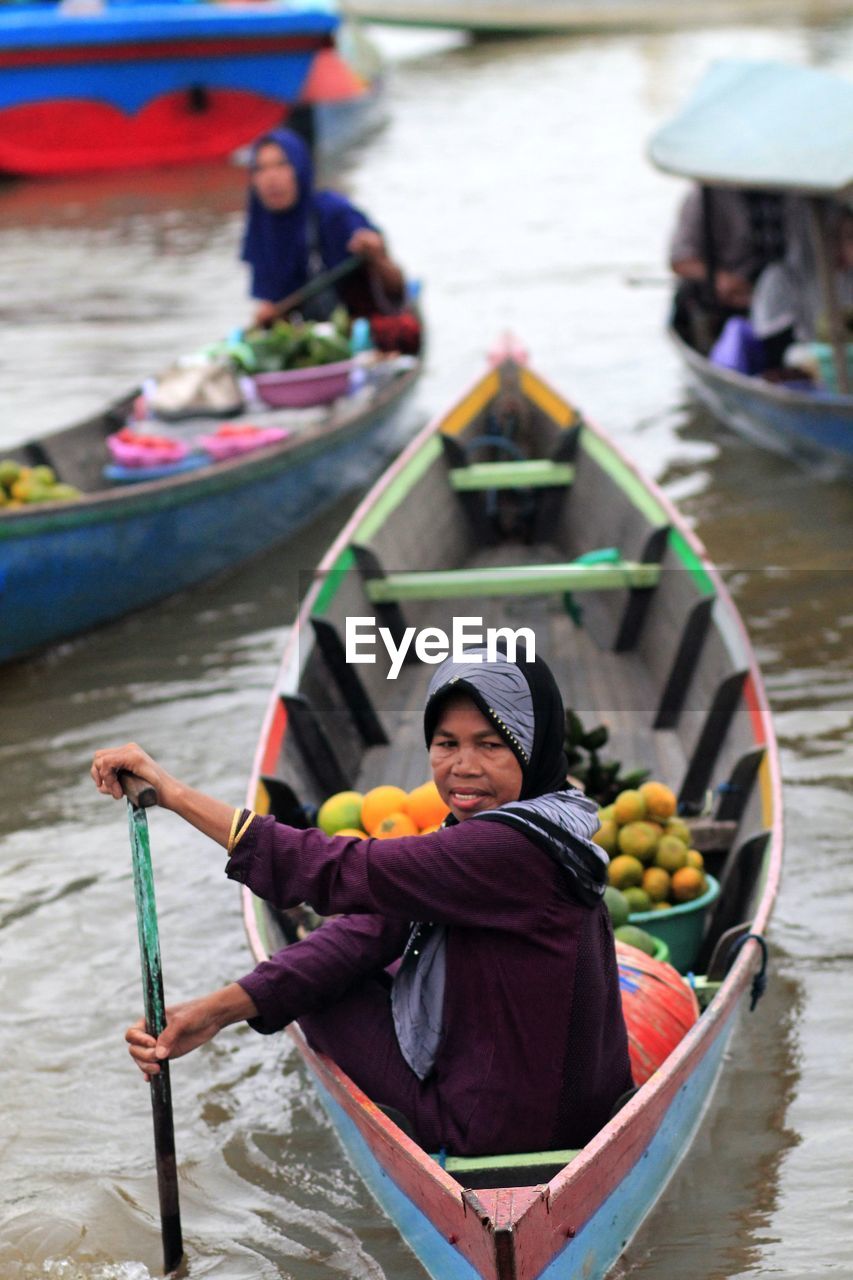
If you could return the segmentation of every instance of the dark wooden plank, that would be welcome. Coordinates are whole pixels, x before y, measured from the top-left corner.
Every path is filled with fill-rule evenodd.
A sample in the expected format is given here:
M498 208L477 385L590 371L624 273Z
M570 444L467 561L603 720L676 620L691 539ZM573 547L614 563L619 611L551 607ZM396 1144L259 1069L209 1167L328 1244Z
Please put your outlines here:
M301 695L283 694L282 698L288 717L288 728L295 738L298 748L315 780L320 793L324 798L338 791L350 789L352 784L348 775L342 767L330 740L318 719L310 702Z
M631 588L613 647L618 652L627 652L635 647L646 619L653 596L652 589ZM667 548L670 531L670 525L656 527L648 537L640 557L640 563L661 564Z
M380 745L389 740L373 703L353 664L347 662L345 646L338 630L327 618L311 617L311 623L328 673L335 682L366 745Z
M269 797L269 812L280 822L299 829L306 829L309 824L302 803L291 785L280 778L262 775L260 779L266 790Z
M676 725L684 705L693 675L699 663L711 620L714 597L708 596L698 601L688 614L677 651L653 722L657 728L671 728Z
M393 602L379 604L373 603L369 606L375 614L380 624L389 630L394 640L395 644L399 644L406 628L406 619L399 605ZM385 578L386 574L378 556L372 548L353 544L351 548L359 572L365 584L375 580Z
M699 812L702 807L720 751L738 706L748 671L742 670L733 673L722 681L716 691L678 795L679 811L689 814Z
M719 790L719 798L715 815L719 821L739 822L749 800L760 767L765 755L765 749L760 747L741 756L731 773L727 782L723 783Z
M728 859L720 879L720 892L696 961L696 972L701 972L708 967L709 961L718 940L726 931L750 918L766 847L771 834L765 830L747 839Z

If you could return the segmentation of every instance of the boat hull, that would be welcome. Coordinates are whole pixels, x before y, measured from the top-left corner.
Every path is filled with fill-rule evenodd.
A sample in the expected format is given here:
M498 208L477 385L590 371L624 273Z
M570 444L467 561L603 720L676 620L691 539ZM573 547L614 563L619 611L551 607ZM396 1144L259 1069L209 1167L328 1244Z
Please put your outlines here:
M632 1165L579 1229L572 1192L559 1196L539 1195L528 1212L536 1221L526 1223L525 1230L538 1237L539 1251L551 1254L543 1270L529 1270L531 1259L513 1258L512 1265L498 1261L479 1270L461 1251L460 1233L469 1214L474 1218L477 1207L461 1188L449 1205L431 1195L432 1215L424 1210L424 1180L433 1171L421 1168L413 1175L405 1162L390 1159L383 1127L363 1123L364 1106L329 1062L316 1056L297 1032L294 1039L310 1070L322 1104L348 1157L379 1204L433 1280L515 1280L518 1273L539 1280L603 1280L655 1204L690 1145L712 1097L738 1014L734 1013L718 1027L715 1037L706 1037L700 1062L671 1081L671 1099L653 1126L648 1113L645 1145L637 1146L637 1133L632 1134ZM473 1256L493 1251L493 1229L479 1221L466 1245ZM595 1173L606 1183L609 1175L602 1158Z
M366 483L397 444L401 425L395 410L414 379L410 374L368 413L311 440L259 450L257 454L155 483L122 487L98 499L18 513L0 520L0 661L8 661L113 620L225 571L289 536L342 495Z
M853 471L853 395L822 395L788 388L717 366L688 346L681 338L673 334L673 340L686 365L693 389L717 419L759 445L782 455L799 459L822 470L828 475L839 475Z
M22 10L0 18L0 172L30 176L188 163L225 157L286 117L289 108L298 102L316 54L331 45L338 19L322 12L301 14L280 5L219 6L211 4L184 6L164 4L82 14Z

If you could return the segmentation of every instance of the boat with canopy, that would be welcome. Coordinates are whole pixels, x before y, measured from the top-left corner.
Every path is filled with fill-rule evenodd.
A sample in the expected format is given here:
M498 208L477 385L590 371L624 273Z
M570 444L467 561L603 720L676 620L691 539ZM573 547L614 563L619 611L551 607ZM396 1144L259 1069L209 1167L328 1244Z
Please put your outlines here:
M712 65L679 113L653 135L648 150L653 164L664 172L693 180L706 193L718 188L773 195L797 201L808 222L810 253L821 294L826 340L797 348L797 364L809 363L781 381L767 377L764 371L753 372L722 350L700 350L686 327L673 320L669 333L686 365L692 386L718 419L773 450L806 459L832 474L853 467L853 395L851 391L851 333L839 297L832 243L832 214L850 210L853 199L853 83L819 69L764 61L724 60ZM708 287L707 308L714 309L713 285Z

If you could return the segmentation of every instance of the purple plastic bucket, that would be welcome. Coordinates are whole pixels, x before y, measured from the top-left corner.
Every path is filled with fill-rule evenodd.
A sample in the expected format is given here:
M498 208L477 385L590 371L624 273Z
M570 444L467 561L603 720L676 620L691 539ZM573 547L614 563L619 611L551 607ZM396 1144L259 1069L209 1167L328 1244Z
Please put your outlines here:
M354 361L348 360L302 369L258 374L253 377L257 394L266 403L274 407L305 407L329 403L347 392Z

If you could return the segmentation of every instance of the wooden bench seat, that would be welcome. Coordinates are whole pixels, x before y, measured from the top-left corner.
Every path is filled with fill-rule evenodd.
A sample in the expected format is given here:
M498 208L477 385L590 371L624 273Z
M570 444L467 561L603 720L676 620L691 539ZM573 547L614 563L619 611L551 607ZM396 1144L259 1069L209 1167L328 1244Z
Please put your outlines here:
M592 564L576 563L488 567L453 570L400 572L369 578L365 584L368 596L373 603L489 596L560 593L564 592L654 588L659 581L661 570L658 564L623 561L618 563Z
M462 467L454 467L449 473L450 486L457 491L464 492L524 488L546 488L569 487L574 482L575 470L572 464L555 462L547 459L533 459L475 463Z
M496 1156L474 1157L447 1157L442 1163L446 1171L464 1187L475 1189L502 1187L540 1185L549 1182L580 1153L575 1149Z

